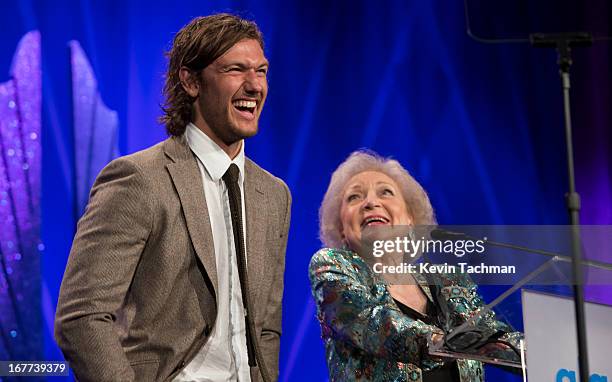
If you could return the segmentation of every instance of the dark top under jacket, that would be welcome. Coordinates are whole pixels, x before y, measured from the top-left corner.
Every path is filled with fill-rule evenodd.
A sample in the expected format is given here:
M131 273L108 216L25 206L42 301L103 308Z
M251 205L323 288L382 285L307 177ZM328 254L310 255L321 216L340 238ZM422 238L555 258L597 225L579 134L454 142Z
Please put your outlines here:
M423 382L459 382L460 380L456 361L446 363L441 367L428 371L423 372ZM426 308L426 313L425 315L417 311L395 299L393 299L403 313L413 319L422 321L430 325L438 326L439 328L437 317L438 317L436 305L428 300Z

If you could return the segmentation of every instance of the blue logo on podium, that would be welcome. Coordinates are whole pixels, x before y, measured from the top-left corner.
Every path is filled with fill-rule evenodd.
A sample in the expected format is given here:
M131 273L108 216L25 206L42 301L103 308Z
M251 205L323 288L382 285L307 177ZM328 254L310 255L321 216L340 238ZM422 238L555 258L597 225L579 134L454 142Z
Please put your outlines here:
M556 375L556 382L577 382L576 371L572 370L563 369L559 369ZM589 382L608 382L607 376L603 376L598 374L591 374L589 378Z

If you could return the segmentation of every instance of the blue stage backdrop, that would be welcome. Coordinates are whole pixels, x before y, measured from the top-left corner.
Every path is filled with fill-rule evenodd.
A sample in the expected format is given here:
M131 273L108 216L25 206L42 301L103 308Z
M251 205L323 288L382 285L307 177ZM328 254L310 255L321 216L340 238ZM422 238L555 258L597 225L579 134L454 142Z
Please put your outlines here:
M11 61L19 40L29 31L40 30L42 54L42 205L41 306L32 306L32 312L42 312L42 326L28 328L44 338L44 359L63 359L52 338L53 316L62 277L80 209L75 141L86 127L73 118L73 93L69 41L76 41L90 63L102 104L116 112L118 149L121 155L140 150L165 139L164 128L158 124L166 61L164 57L174 33L195 16L228 10L256 20L264 33L270 66L268 99L257 136L246 143L246 154L288 183L293 195L293 215L287 254L280 381L327 381L324 352L306 271L311 256L319 247L317 210L333 169L353 150L366 147L399 160L428 191L441 224L564 224L568 221L562 197L567 188L561 94L554 50L536 50L526 45L480 45L466 36L462 1L258 1L85 1L3 1L0 5L0 83L8 81ZM573 99L578 185L583 198L583 223L612 224L611 85L610 43L599 43L587 50L575 50L573 72ZM598 31L610 32L610 7L591 9L577 17L597 22ZM490 381L518 381L517 377L488 368ZM113 144L103 141L101 150L109 150ZM484 288L485 297L495 292Z

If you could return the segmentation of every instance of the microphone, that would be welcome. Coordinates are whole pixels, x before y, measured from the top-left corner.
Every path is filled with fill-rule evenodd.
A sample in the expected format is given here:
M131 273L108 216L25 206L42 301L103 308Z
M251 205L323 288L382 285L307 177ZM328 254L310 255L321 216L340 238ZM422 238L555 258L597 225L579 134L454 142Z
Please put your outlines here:
M460 240L473 239L464 233L451 231L439 228L434 228L430 233L430 237L435 240Z
M536 249L518 245L495 241L486 238L486 245L494 247L510 249L518 251L540 255L556 259L560 261L568 262L572 261L572 257L562 254L549 251ZM435 240L476 240L478 239L465 233L446 230L441 228L435 228L430 231L430 237ZM612 264L594 260L588 260L582 259L580 264L596 267L601 269L612 270Z

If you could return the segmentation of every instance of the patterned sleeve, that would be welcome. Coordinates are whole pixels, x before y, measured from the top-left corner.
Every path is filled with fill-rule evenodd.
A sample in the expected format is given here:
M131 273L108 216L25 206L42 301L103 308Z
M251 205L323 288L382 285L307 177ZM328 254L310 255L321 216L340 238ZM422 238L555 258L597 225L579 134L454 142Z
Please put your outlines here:
M372 289L378 286L366 284L364 273L366 265L362 262L353 261L347 257L348 251L329 249L322 249L313 256L309 269L309 274L313 295L318 308L318 317L322 327L323 337L330 337L336 341L345 341L371 355L406 363L419 364L424 357L428 339L437 328L426 324L421 321L412 319L380 300Z

